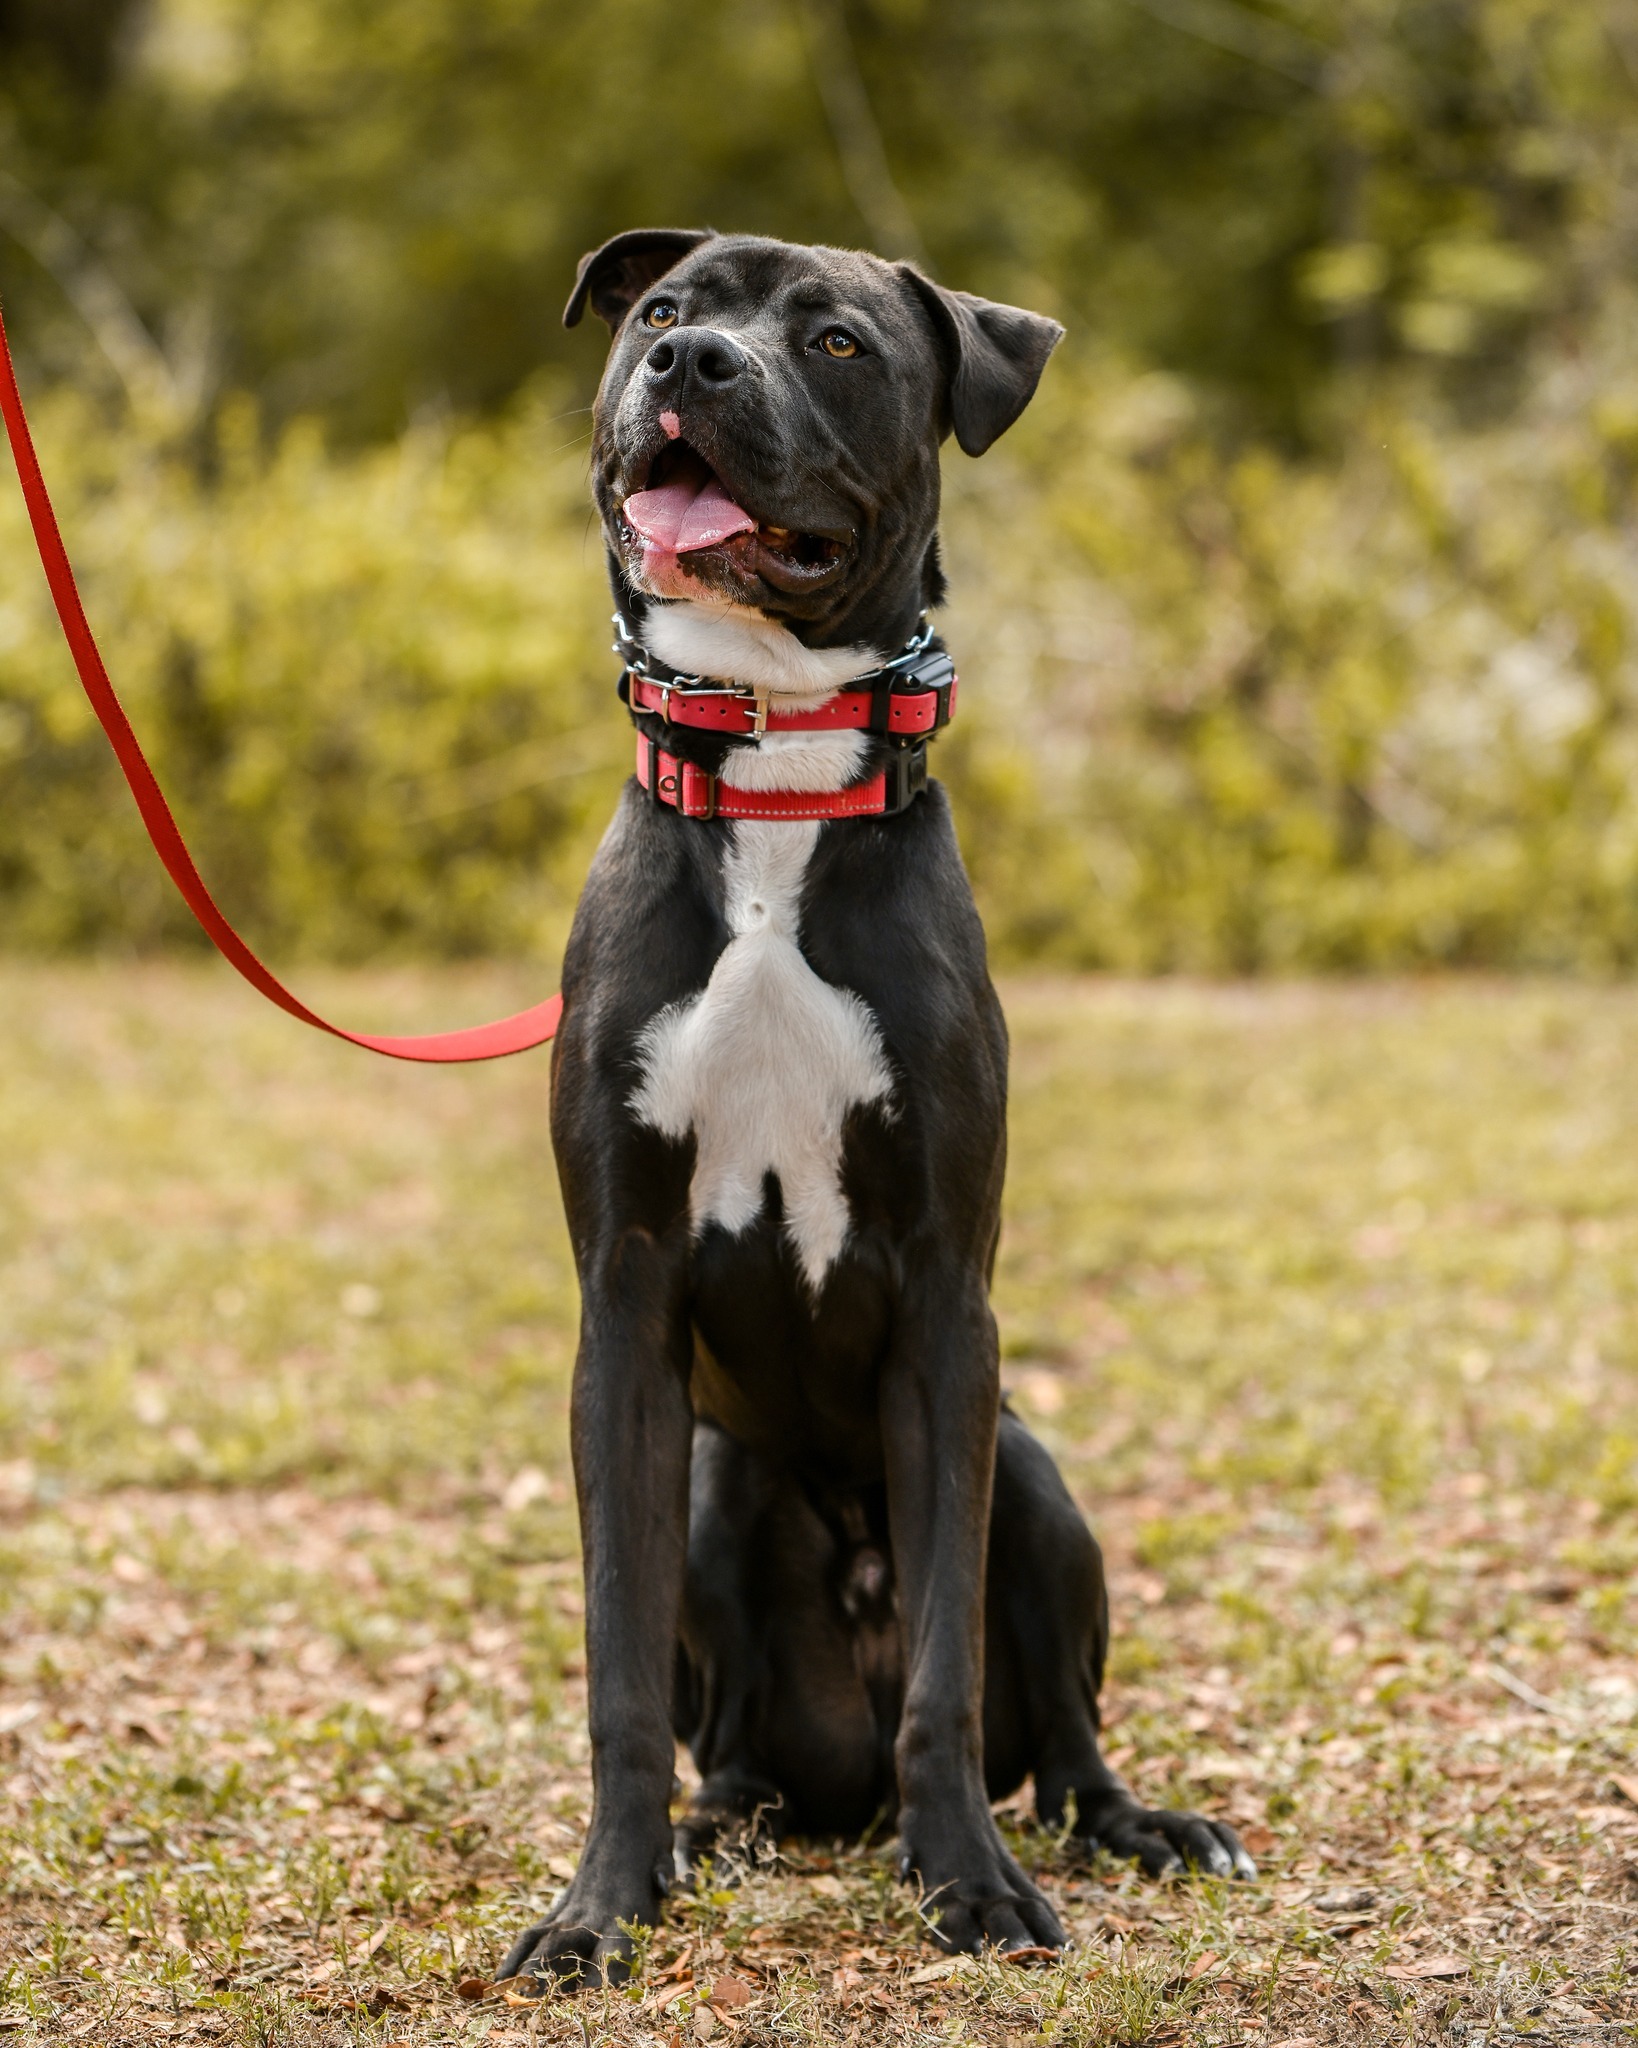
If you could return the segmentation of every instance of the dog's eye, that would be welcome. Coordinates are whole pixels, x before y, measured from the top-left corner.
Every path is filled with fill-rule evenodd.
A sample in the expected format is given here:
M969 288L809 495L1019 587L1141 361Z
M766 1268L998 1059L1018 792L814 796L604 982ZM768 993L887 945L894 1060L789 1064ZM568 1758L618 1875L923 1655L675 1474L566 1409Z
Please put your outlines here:
M820 339L820 347L833 358L844 359L856 356L860 351L858 341L846 331L838 328L826 332Z
M655 302L648 308L644 316L644 323L651 328L665 329L675 325L679 317L679 310L674 302L662 299Z

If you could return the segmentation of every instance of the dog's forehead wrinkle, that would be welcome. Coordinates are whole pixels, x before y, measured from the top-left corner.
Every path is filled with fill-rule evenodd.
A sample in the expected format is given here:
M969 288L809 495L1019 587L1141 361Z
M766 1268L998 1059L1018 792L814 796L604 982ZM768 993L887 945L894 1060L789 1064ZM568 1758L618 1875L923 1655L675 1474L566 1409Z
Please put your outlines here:
M671 297L694 303L709 301L752 311L798 309L859 315L870 309L893 320L907 333L919 332L912 321L904 320L904 288L894 268L865 252L764 242L751 238L737 238L713 245L667 275L662 286Z

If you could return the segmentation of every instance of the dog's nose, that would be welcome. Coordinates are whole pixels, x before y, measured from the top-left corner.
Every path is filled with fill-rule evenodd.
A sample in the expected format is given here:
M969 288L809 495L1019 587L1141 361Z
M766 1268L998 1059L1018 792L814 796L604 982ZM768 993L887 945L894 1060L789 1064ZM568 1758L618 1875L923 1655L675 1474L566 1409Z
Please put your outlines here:
M681 392L692 386L716 390L734 383L748 367L748 356L727 334L705 328L687 328L666 335L652 346L644 362L650 382L660 388Z

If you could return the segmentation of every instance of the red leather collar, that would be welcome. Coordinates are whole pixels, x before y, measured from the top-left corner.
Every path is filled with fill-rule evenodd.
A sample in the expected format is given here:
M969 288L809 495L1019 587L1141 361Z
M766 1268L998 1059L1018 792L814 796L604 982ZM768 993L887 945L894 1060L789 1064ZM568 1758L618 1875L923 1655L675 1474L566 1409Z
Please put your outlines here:
M927 744L953 715L958 681L953 664L925 622L901 654L810 709L782 706L773 691L677 672L648 653L622 614L615 613L616 646L625 664L620 688L634 721L645 713L670 725L756 743L766 734L869 730L886 746L887 765L868 781L833 791L753 790L734 786L712 771L674 754L640 728L637 744L637 778L648 795L691 818L819 820L897 814L927 787Z
M924 745L902 755L867 781L834 791L752 790L733 786L695 763L680 759L639 733L636 752L636 774L640 785L651 797L694 819L823 820L894 814L905 807L926 783L926 757Z
M770 693L735 685L675 684L658 681L632 670L628 678L630 709L654 713L670 723L727 735L759 737L763 733L820 732L851 729L884 731L891 736L920 737L938 731L954 714L958 679L951 670L947 681L931 687L896 688L883 693L883 703L872 689L842 689L814 709L783 709Z

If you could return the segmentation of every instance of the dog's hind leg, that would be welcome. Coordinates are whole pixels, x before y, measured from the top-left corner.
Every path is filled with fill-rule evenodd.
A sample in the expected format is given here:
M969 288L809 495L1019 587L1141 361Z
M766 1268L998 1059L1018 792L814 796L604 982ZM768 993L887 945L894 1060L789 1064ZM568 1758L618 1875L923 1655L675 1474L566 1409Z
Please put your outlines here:
M775 1477L769 1469L713 1424L696 1422L691 1461L688 1552L673 1717L676 1735L687 1745L703 1779L674 1835L674 1859L679 1877L723 1837L759 1824L762 1815L777 1835L782 1797L756 1753L756 1734L769 1688L766 1635L759 1627L757 1532L774 1508Z
M778 1838L790 1827L827 1834L859 1832L891 1798L891 1745L898 1704L872 1698L870 1661L860 1655L873 1630L846 1608L860 1565L792 1479L710 1422L696 1423L691 1470L689 1540L674 1712L676 1733L688 1746L703 1780L673 1837L679 1873L717 1843L756 1830ZM897 1651L888 1581L885 1631Z
M987 1582L985 1731L986 1777L992 1798L1005 1795L1033 1770L1039 1819L1049 1829L1064 1826L1074 1799L1073 1832L1088 1845L1139 1863L1152 1876L1193 1866L1214 1875L1255 1876L1255 1867L1229 1826L1188 1812L1142 1807L1104 1761L1099 1748L1099 1696L1108 1644L1108 1603L1101 1552L1047 1451L1009 1410L1003 1410L998 1438Z

